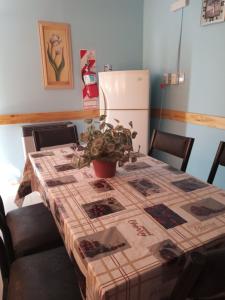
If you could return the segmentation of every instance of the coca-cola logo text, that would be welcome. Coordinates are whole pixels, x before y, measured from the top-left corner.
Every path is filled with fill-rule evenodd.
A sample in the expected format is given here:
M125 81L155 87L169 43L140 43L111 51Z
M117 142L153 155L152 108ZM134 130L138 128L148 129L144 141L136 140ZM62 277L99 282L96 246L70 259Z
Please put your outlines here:
M139 225L137 221L135 220L129 220L128 223L132 225L135 230L137 231L137 235L140 236L149 236L153 234L147 230L143 225Z

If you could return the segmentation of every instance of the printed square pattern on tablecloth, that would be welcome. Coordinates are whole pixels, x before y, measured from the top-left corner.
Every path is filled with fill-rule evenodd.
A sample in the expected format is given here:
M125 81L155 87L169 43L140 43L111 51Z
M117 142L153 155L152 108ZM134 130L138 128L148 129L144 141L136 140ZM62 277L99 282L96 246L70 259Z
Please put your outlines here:
M57 172L61 172L65 171L64 172L66 171L75 169L75 167L72 163L68 163L66 164L58 165L54 166L57 171Z
M185 192L190 192L195 191L195 190L204 188L208 186L208 184L194 178L188 178L183 180L172 182L173 186L174 185Z
M58 223L59 227L59 230L63 237L64 238L65 238L64 227L64 223L67 218L68 218L68 214L63 204L60 199L55 199L55 203L54 201L53 206L54 216L55 218Z
M177 259L181 257L184 253L174 242L169 239L153 245L149 247L150 253L159 259L160 261L165 262L169 262Z
M72 183L77 182L76 178L74 176L71 175L67 176L59 177L47 180L46 181L47 186L50 187L54 187L58 186Z
M113 188L106 180L102 179L98 180L96 180L92 182L90 182L90 184L94 190L98 193L106 192L112 190L113 190Z
M38 163L35 163L35 165L39 171L43 171L43 169L40 163L36 162Z
M129 184L133 187L139 192L146 197L151 195L154 194L158 193L163 192L163 189L158 185L151 181L144 178L140 179L136 179L132 181L128 181Z
M89 235L79 239L78 242L79 246L79 250L84 258L89 260L98 259L116 252L124 250L130 247L130 246L126 240L122 235L117 229L116 227L112 227L110 228L100 232Z
M123 168L127 171L129 171L127 172L143 169L152 167L150 165L144 162L138 162L134 163L126 164Z
M71 154L66 154L63 156L67 159L71 159L70 160L74 157L74 153L69 153Z
M35 158L39 158L48 156L52 156L56 155L52 152L39 152L37 153L31 154L31 157Z
M185 220L177 214L163 204L159 204L152 207L147 207L143 209L163 226L167 229L169 229L185 223L188 222Z
M97 218L103 216L111 214L125 209L114 197L111 197L101 200L82 205L83 208L91 219Z
M206 198L193 203L188 204L181 207L183 209L199 220L201 221L208 220L208 219L225 213L225 205L224 205L212 198Z

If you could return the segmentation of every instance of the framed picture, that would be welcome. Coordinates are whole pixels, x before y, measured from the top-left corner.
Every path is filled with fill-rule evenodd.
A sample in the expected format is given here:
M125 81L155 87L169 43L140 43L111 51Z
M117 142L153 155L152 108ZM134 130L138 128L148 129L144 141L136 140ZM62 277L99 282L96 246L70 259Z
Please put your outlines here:
M63 89L68 88L73 88L72 56L71 51L70 24L39 21L39 31L41 51L44 88L59 88Z
M224 0L203 0L202 7L201 21L201 25L206 25L219 22L223 22L225 19L225 9Z

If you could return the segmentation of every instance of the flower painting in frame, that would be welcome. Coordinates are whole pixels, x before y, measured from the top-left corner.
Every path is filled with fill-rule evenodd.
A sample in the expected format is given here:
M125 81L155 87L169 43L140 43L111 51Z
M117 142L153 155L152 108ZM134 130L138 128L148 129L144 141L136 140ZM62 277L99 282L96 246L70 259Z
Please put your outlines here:
M225 1L223 0L203 0L202 5L201 21L201 25L206 25L214 23L223 22L225 19Z
M69 88L73 88L72 56L71 51L70 24L39 21L39 31L41 50L43 73L43 80L45 88L59 88L64 89Z

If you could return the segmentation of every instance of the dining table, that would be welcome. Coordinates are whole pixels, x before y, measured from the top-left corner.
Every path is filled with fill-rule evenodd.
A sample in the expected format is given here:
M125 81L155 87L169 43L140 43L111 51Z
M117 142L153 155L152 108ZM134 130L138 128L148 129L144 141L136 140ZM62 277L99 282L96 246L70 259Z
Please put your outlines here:
M194 251L206 251L210 249L224 246L225 236L225 191L174 168L167 164L152 157L140 154L136 163L128 163L121 167L117 167L116 175L111 178L96 178L93 166L76 169L72 163L74 152L74 147L61 147L56 149L52 149L31 153L27 157L23 174L15 201L19 207L23 205L24 196L31 191L39 191L45 204L51 211L63 240L68 253L72 260L76 262L86 281L86 300L158 300L167 299L174 287L176 282L182 271L189 254Z

